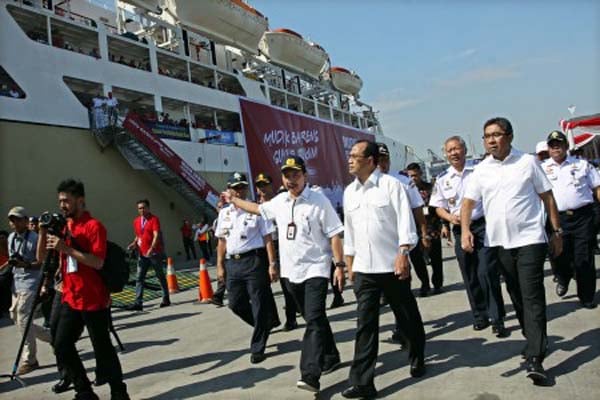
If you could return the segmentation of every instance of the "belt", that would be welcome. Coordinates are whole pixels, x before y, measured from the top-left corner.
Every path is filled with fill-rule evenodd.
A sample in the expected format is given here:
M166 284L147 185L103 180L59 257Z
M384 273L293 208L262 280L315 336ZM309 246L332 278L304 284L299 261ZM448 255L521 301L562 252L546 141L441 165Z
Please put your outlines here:
M263 251L266 250L263 248L256 248L258 249L253 249L243 253L234 254L230 254L228 257L231 259L239 260L240 259L251 256L258 255Z
M571 216L584 212L588 212L592 210L593 204L594 203L590 203L576 209L562 211L558 214L563 215Z

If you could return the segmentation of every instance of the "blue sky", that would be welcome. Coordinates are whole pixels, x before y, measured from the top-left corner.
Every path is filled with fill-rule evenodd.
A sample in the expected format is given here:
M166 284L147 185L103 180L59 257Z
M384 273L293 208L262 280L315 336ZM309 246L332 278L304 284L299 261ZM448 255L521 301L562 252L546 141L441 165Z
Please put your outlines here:
M385 134L414 147L421 156L429 147L439 154L444 138L454 134L469 135L477 151L482 151L482 124L489 118L502 115L510 119L515 129L515 147L532 152L536 143L557 127L560 119L569 117L568 105L576 105L575 116L600 112L600 1L585 0L483 1L435 1L431 0L409 1L304 0L298 1L252 0L248 2L269 18L271 28L289 28L320 44L329 52L332 64L356 70L364 82L361 99L376 106Z

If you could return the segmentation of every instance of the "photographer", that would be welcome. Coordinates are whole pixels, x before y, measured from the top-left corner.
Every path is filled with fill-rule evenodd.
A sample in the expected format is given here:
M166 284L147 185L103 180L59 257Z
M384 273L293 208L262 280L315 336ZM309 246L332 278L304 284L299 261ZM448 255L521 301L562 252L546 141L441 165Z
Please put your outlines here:
M58 218L43 219L40 234L48 250L54 250L60 253L59 263L63 279L62 296L55 336L53 342L58 364L63 366L74 385L77 399L99 399L93 390L75 346L82 328L86 327L93 346L97 368L110 384L112 400L129 399L123 379L121 366L115 350L109 337L110 301L109 291L98 272L103 266L107 245L105 228L100 221L92 217L85 207L85 195L83 183L70 179L60 183L57 189L60 209L67 220L64 229Z
M8 217L10 226L13 231L8 237L9 257L5 268L13 268L13 299L10 311L11 317L15 323L21 336L25 333L28 318L30 313L34 312L37 283L40 277L40 264L38 260L37 247L38 235L28 230L28 221L26 210L20 205L9 210ZM33 324L27 334L21 358L21 364L17 372L18 375L24 375L40 367L37 358L36 338L48 339L48 335L37 325Z

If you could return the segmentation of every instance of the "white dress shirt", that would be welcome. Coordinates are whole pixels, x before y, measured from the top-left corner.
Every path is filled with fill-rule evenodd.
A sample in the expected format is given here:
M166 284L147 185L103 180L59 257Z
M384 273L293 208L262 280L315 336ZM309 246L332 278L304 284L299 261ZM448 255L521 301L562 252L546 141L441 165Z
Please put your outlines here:
M459 216L465 189L471 176L475 167L472 161L467 161L462 172L458 172L452 165L448 169L437 177L429 202L429 206L448 210L450 214ZM483 207L481 201L478 201L473 209L471 217L473 222L483 216Z
M464 197L476 201L482 201L486 223L485 245L490 247L501 246L508 249L546 242L543 220L543 207L539 194L550 191L552 186L533 156L512 148L508 156L502 162L489 155L475 167L474 171L465 190Z
M265 247L264 236L271 234L275 231L275 226L269 221L264 220L261 216L248 213L231 205L221 209L219 213L216 231L215 235L219 238L226 240L226 254L227 258L234 254L239 254L247 252L251 250Z
M418 241L418 237L412 212L405 188L398 180L376 169L362 185L357 178L344 190L344 213L345 217L344 226L344 255L354 256L353 271L364 273L387 273L394 272L394 262L401 245L407 245L412 249Z
M398 179L403 186L406 191L410 205L411 209L424 207L424 202L422 197L420 193L413 180L409 177L404 175L397 172L390 171L389 174L392 177Z
M293 199L288 192L281 193L269 201L259 205L259 209L263 217L268 220L275 220L279 234L280 275L294 283L301 283L308 279L315 277L329 278L332 258L330 239L343 231L343 226L329 199L319 192L311 189L307 185L298 198ZM287 238L288 225L294 222L296 234L293 240Z
M594 202L593 189L600 186L600 175L593 166L586 161L569 156L560 165L550 157L542 163L542 169L550 181L553 187L553 194L555 198L559 212L570 210L574 210L590 204Z

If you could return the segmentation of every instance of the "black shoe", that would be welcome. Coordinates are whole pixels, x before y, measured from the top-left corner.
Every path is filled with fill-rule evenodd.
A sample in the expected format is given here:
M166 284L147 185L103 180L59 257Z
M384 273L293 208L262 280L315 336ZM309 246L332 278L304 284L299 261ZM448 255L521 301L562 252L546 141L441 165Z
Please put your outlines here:
M485 319L487 320L476 321L473 325L473 329L476 331L480 331L485 329L490 326L490 324L489 320Z
M509 332L505 327L503 322L497 322L492 325L492 333L498 338L505 338L511 335Z
M267 358L265 354L263 353L252 353L251 356L250 360L252 364L256 364L260 363L266 359Z
M559 282L558 281L556 287L555 291L557 295L557 296L561 297L565 296L568 290L568 285L564 285Z
M332 361L325 363L322 369L321 374L321 375L325 375L329 374L337 369L341 365L341 361L339 357L339 356L334 359L332 359Z
M164 300L160 303L159 307L162 308L170 306L171 304L170 300Z
M314 393L318 393L320 389L320 385L318 381L314 381L310 379L304 378L300 379L302 380L297 381L297 388L308 391Z
M298 327L298 323L295 321L291 322L286 322L283 328L283 331L287 332L295 329Z
M62 393L68 391L72 389L71 382L70 380L64 378L59 380L56 384L52 386L52 392L53 392L57 394Z
M528 360L526 369L528 378L532 379L534 384L538 384L542 383L547 380L547 375L541 363L541 360L537 357L532 357Z
M430 289L430 287L426 286L428 287L421 287L421 289L419 291L419 296L422 297L427 297L429 293Z
M583 308L590 309L594 309L598 306L597 305L594 301L589 301L591 302L582 302L580 303Z
M404 337L399 331L395 329L390 339L391 342L398 343L400 347L400 351L406 350L408 346Z
M88 391L84 392L76 393L74 400L99 400L99 397L92 391Z
M220 307L224 307L224 304L222 299L212 298L210 301L211 304L215 305L220 308Z
M344 298L340 296L336 296L338 297L335 297L330 306L330 309L334 309L343 306L345 302Z
M143 305L139 304L133 304L126 307L125 306L125 310L130 311L143 311Z
M421 376L425 375L426 369L423 357L416 357L411 361L410 372L410 373L413 378L423 377Z
M272 320L270 324L270 330L274 329L280 326L281 324L281 322L278 317L277 319Z
M353 399L372 399L377 396L377 392L375 388L370 386L352 386L342 392L342 396L346 398Z

